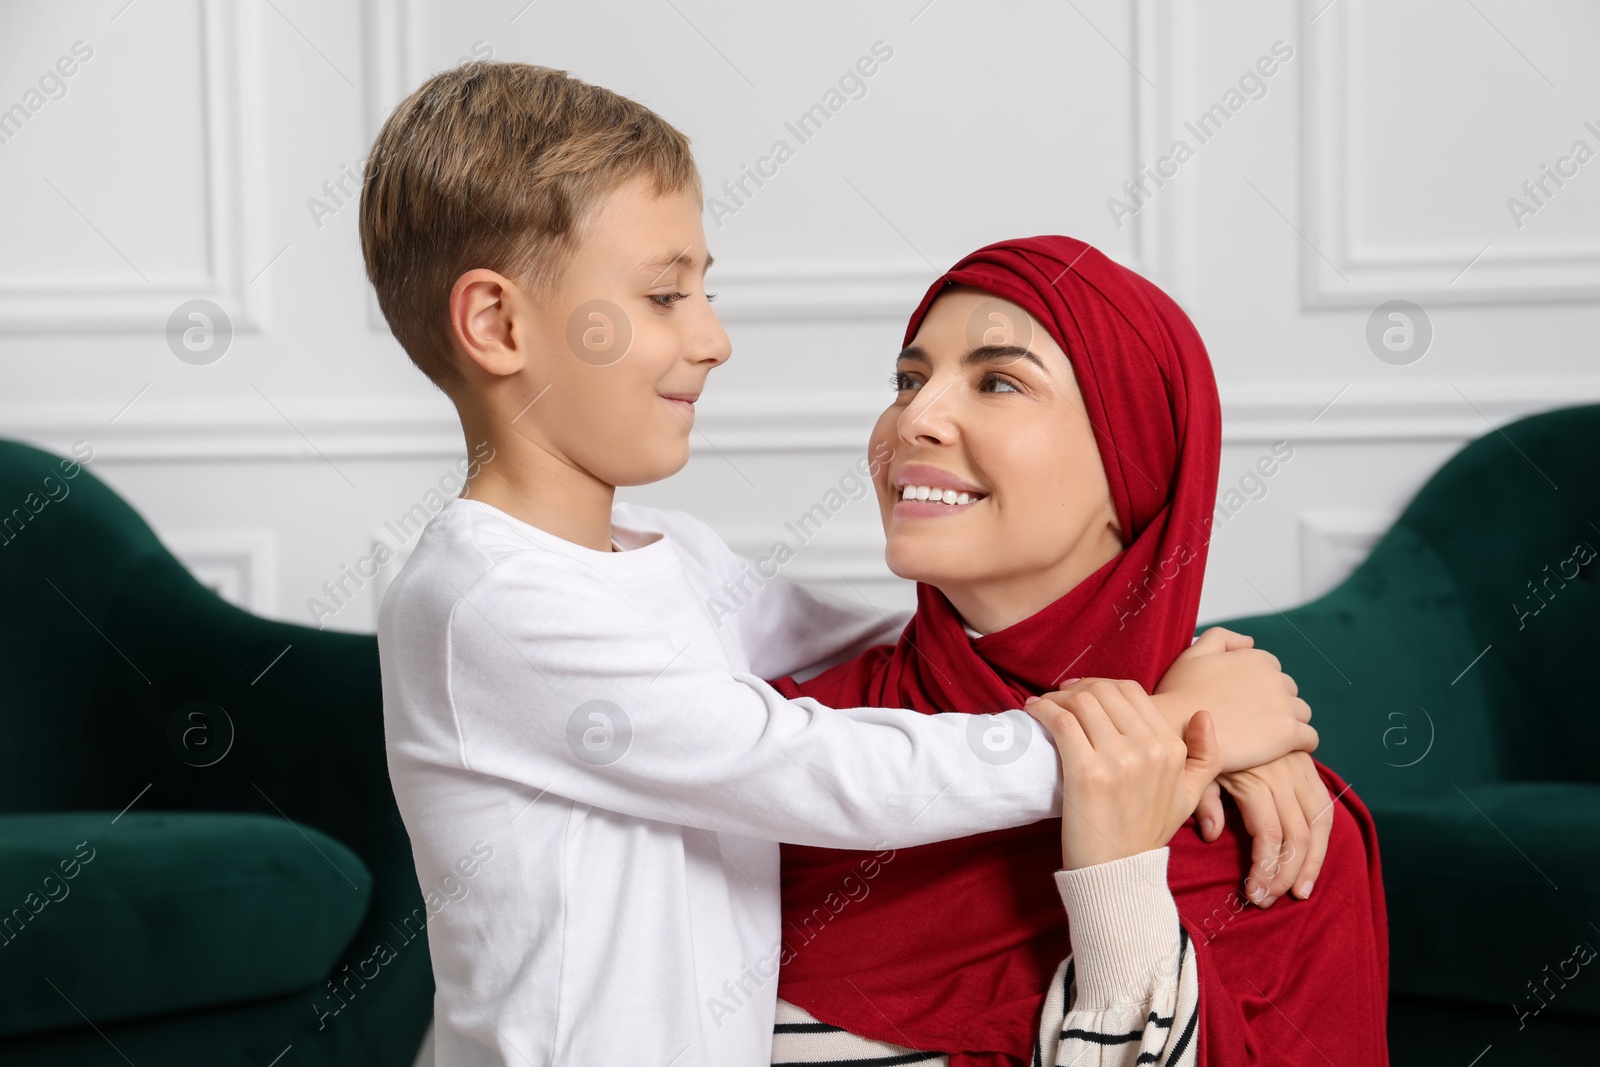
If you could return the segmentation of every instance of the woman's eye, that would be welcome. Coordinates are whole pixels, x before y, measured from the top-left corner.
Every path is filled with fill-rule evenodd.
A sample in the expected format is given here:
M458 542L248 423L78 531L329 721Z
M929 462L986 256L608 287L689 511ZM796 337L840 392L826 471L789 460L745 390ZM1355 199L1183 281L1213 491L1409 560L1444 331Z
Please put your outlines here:
M897 371L892 374L890 380L892 384L897 392L903 392L915 388L918 384L915 378L906 373Z
M1021 390L1011 381L1002 377L996 376L989 376L980 383L980 391L1001 391L1020 392ZM1004 386L1004 390L985 390L988 385Z
M650 299L660 307L667 308L678 301L686 298L688 294L678 293L651 295Z

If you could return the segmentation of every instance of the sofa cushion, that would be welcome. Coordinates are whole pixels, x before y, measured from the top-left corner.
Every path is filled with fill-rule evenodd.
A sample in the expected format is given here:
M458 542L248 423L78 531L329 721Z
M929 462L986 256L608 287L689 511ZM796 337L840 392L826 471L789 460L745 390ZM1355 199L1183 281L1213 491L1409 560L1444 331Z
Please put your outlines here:
M335 839L281 817L231 813L128 812L93 811L0 815L0 1036L133 1018L287 994L321 984L356 932L369 903L373 878L358 857Z
M1600 900L1600 787L1587 783L1501 782L1451 788L1448 793L1369 805L1378 829L1390 931L1392 993L1478 1002L1531 1019L1544 1011L1600 1017Z

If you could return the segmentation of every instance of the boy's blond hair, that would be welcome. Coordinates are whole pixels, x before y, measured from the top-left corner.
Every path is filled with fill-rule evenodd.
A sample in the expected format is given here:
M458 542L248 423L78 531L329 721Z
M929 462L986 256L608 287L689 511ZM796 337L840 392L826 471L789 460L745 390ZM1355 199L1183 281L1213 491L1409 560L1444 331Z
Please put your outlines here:
M418 368L446 393L464 380L456 361L447 304L449 291L460 274L479 267L493 270L547 294L578 243L580 227L599 200L632 177L649 177L658 196L686 191L699 200L702 189L687 137L645 106L602 87L590 85L559 70L522 63L475 61L434 75L404 100L387 119L364 166L359 225L366 270L390 329Z

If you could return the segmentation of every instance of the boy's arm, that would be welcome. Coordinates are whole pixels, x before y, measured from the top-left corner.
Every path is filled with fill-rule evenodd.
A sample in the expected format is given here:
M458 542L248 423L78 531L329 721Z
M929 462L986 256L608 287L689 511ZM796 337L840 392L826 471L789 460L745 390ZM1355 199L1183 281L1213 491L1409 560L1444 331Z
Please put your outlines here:
M863 600L847 598L779 575L768 581L737 613L741 637L753 673L765 679L793 675L809 676L849 659L874 646L895 643L914 613L909 610L886 612Z
M895 643L913 614L911 610L884 611L858 597L847 597L803 584L782 574L776 557L751 560L734 552L708 524L681 509L655 509L649 520L663 528L716 577L715 581L724 591L718 602L710 605L716 626L737 627L753 673L763 678L814 674L878 645Z
M494 580L467 590L451 611L447 672L450 707L421 715L393 745L419 758L489 774L594 807L634 817L771 840L840 848L905 847L1058 817L1059 761L1050 735L1020 709L1000 715L927 714L901 709L830 710L807 698L789 702L755 675L738 675L696 657L683 638L653 624L621 593L541 554L500 563Z

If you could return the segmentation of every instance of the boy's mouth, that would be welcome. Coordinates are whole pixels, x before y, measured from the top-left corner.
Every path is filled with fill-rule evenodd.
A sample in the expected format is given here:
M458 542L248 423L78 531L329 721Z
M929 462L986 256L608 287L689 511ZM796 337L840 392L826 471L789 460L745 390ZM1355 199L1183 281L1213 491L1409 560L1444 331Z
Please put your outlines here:
M699 393L680 393L676 394L661 394L663 398L670 403L688 418L692 419L695 410L694 404L698 397Z

